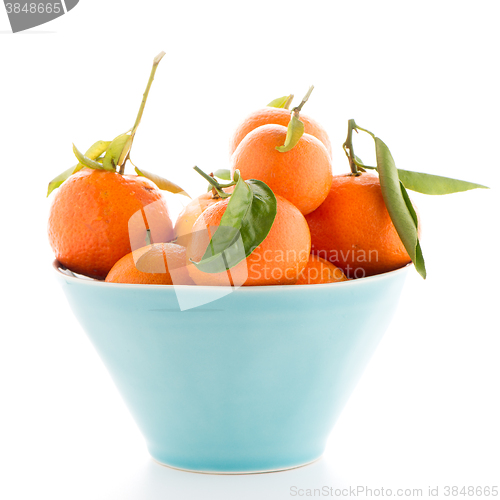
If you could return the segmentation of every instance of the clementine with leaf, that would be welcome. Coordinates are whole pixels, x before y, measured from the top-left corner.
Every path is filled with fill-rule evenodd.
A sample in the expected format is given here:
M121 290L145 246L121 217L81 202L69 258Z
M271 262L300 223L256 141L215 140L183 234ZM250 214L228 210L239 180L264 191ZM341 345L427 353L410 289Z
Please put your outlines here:
M173 238L173 227L164 197L155 184L141 176L127 175L84 168L65 181L59 189L50 208L48 226L49 242L59 262L74 272L99 279L104 279L114 264L122 257L132 251L131 241L135 249L147 244L145 229L149 229L152 242L167 242ZM141 209L146 222L142 218L134 218L135 224L129 228L129 219ZM149 204L154 204L147 210L147 218L144 210Z
M187 249L187 256L189 260L188 271L194 282L198 285L274 285L295 284L301 272L308 262L310 250L310 234L304 217L296 207L280 196L276 196L276 215L269 232L263 241L245 258L233 267L221 272L205 272L194 263L202 263L212 239L222 227L221 221L229 205L230 199L224 200L209 207L202 213L193 226L192 238ZM238 193L236 187L234 193Z
M280 152L276 148L284 145L287 135L287 126L269 124L258 127L249 133L238 146L231 158L231 171L239 170L244 178L248 179L252 178L263 181L272 189L275 194L283 197L296 206L303 214L307 214L315 210L325 199L330 189L332 182L332 167L330 157L324 145L314 136L304 133L293 148L285 152Z
M156 174L135 167L136 175L124 175L125 164L129 160L133 141L142 117L148 95L159 63L165 54L161 52L155 59L134 125L128 132L119 135L112 141L98 141L83 154L73 144L73 151L79 162L49 182L48 195L55 189L59 188L50 209L48 229L49 240L58 261L72 271L102 280L118 260L132 250L153 242L165 242L173 238L173 229L166 203L159 189L187 195L182 188Z
M268 106L257 110L248 115L236 128L230 142L230 154L231 156L241 142L250 132L263 125L271 124L280 125L287 127L291 117L291 111L287 109L272 107ZM317 138L324 145L331 157L332 150L330 140L326 131L317 121L310 117L301 113L299 118L304 124L304 132Z
M382 273L396 269L408 264L411 260L395 228L385 204L379 179L376 175L365 173L356 176L351 174L334 176L332 185L328 196L318 209L306 216L311 232L313 253L331 262L342 270L350 278L358 278Z

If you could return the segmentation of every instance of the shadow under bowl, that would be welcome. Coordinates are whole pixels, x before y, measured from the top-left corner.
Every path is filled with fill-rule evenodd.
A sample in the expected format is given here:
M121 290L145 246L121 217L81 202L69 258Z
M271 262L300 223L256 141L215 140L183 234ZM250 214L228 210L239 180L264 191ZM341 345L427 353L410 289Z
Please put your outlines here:
M56 261L54 268L72 309L103 361L142 433L153 458L160 463L185 470L215 473L248 473L290 469L312 462L322 455L330 432L394 314L409 266L389 273L351 281L321 285L241 287L216 300L208 301L219 293L221 287L114 284L67 275ZM203 305L180 311L177 292Z

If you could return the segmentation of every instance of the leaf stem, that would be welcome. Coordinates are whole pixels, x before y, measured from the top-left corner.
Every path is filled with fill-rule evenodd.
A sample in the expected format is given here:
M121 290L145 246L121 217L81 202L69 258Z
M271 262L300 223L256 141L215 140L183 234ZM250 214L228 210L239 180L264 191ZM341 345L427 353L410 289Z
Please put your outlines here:
M375 139L376 135L371 132L370 131L359 126L355 123L354 124L355 129L363 131L367 133L372 136L373 139ZM353 121L354 123L354 120Z

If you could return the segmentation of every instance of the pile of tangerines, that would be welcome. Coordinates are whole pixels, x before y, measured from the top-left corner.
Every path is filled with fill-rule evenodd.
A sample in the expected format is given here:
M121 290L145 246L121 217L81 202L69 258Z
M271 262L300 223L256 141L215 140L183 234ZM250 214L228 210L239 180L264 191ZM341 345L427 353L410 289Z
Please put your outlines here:
M404 266L412 261L389 212L381 184L382 175L371 174L354 154L349 139L344 145L351 168L347 174L333 175L330 141L324 127L301 111L310 94L310 90L299 105L290 109L291 96L278 99L248 115L236 129L230 141L229 169L208 175L197 169L210 183L209 191L188 202L175 222L171 220L163 190L186 194L182 189L157 175L135 168L136 175L125 175L124 169L160 57L156 58L134 129L110 142L98 141L84 155L74 148L79 163L56 178L49 186L49 192L58 187L50 210L48 230L50 244L60 264L73 272L108 282L172 285L285 285L333 283L384 273ZM414 216L414 223L418 233L418 219Z

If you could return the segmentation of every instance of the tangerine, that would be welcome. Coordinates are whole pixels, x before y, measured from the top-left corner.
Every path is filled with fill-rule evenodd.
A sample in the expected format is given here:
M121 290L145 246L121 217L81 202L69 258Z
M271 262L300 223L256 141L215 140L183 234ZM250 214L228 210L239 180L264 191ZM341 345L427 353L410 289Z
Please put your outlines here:
M194 284L188 274L186 266L186 251L185 247L171 243L156 243L141 248L129 253L116 262L106 277L105 282L140 284L179 285Z
M187 247L190 239L193 226L197 219L204 211L206 209L213 204L222 201L222 198L216 196L210 191L199 196L188 203L179 214L174 227L174 232L177 239L177 243Z
M347 278L344 274L341 269L328 261L317 256L318 255L311 254L307 265L301 273L296 285L333 283L336 282L347 281Z
M273 224L269 233L262 243L245 259L227 271L219 273L209 273L201 271L193 264L187 265L189 274L197 285L245 285L249 286L264 285L287 285L296 283L309 258L311 242L310 235L306 220L299 210L292 203L277 195L277 213ZM193 225L193 236L187 249L187 256L197 263L201 260L214 233L229 203L229 198L208 207Z
M125 175L113 172L85 168L71 176L62 184L52 202L49 213L48 230L49 241L57 260L70 270L93 278L104 279L115 263L134 248L141 248L146 242L146 229L150 230L152 242L166 242L173 238L173 228L165 200L160 190L150 181L143 176ZM142 216L134 217L134 225L128 222L138 211Z
M305 215L315 210L326 199L332 183L332 168L330 156L325 147L317 138L305 132L296 145L290 150L283 153L275 149L284 144L287 132L287 127L280 125L269 124L258 127L246 135L237 148L231 158L231 169L233 176L236 169L240 170L242 177L246 179L257 179L266 183L276 195L280 195L292 203Z
M230 154L231 156L240 143L247 134L253 130L263 125L270 124L275 124L287 127L291 116L291 111L283 108L267 107L257 110L246 117L237 127L230 142ZM305 133L312 135L322 142L331 157L332 151L331 144L328 135L325 130L318 122L301 112L300 119L304 124Z
M311 233L313 253L331 262L342 270L350 278L358 278L387 272L404 266L411 261L392 222L384 201L378 176L366 173L356 176L350 174L334 176L332 185L328 196L318 209L306 216Z

